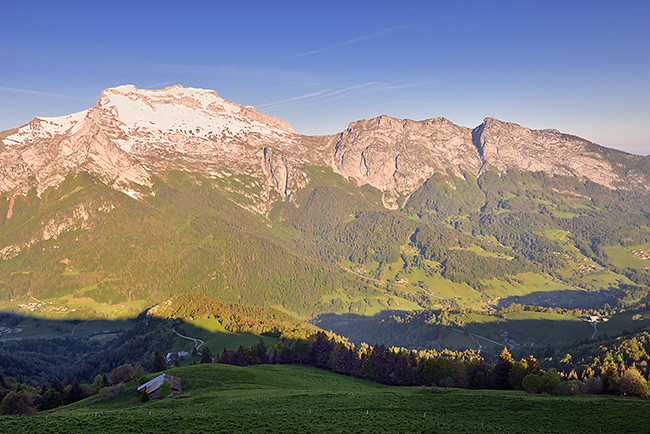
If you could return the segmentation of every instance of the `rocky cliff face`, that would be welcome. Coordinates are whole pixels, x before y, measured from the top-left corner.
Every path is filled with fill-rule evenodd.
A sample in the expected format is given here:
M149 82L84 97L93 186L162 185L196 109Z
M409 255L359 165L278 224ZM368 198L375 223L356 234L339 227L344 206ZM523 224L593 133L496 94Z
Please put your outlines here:
M423 121L402 120L384 116L373 119L354 122L340 136L334 148L332 165L335 171L362 184L369 184L383 191L385 206L396 207L402 204L399 199L403 199L420 187L424 181L435 173L448 173L460 177L479 177L483 171L492 170L504 173L510 170L545 172L550 175L563 175L591 181L613 189L650 191L650 159L631 155L601 147L583 139L553 130L532 130L519 125L488 118L479 126L472 130L458 126L443 118L436 118Z
M394 208L402 204L404 199L423 184L432 175L437 172L448 172L461 177L466 173L473 177L477 174L482 164L479 153L473 143L470 129L458 126L443 118L436 118L423 121L400 120L386 116L382 116L374 119L359 121L351 124L341 136L333 151L333 167L335 171L362 184L369 184L384 192L384 202L387 207Z
M610 188L625 181L615 171L611 163L605 160L594 145L582 139L551 130L531 130L512 123L508 123L487 117L483 123L473 131L475 145L483 160L485 169L492 168L502 172L512 169L516 169L535 172L545 172L551 175L572 176L587 179Z
M434 173L448 173L460 177L478 177L485 170L505 171L510 170L543 171L553 175L577 176L612 188L649 190L650 182L647 158L630 156L612 159L608 150L576 137L549 130L538 131L489 118L475 129L458 126L441 117L422 121L402 120L386 116L354 122L340 135L313 137L299 135L284 121L222 99L213 91L176 86L158 91L144 90L129 85L105 90L94 107L86 111L59 118L36 118L26 125L0 134L0 192L23 193L34 187L40 192L60 182L71 172L88 171L115 188L137 198L142 190L135 185L149 187L152 173L178 170L199 172L207 176L249 175L266 180L266 188L259 202L268 204L275 197L291 200L291 194L308 183L308 177L301 166L314 164L332 167L335 172L360 184L369 184L383 192L385 206L392 208L398 207Z

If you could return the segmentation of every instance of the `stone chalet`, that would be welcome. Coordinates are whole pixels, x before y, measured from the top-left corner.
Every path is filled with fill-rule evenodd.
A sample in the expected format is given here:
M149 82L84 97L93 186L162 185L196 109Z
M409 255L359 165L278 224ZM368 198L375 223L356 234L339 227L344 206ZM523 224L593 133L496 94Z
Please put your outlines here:
M178 394L182 392L181 382L181 378L172 376L164 373L147 382L138 387L137 391L141 392L146 389L148 396L153 399L156 398L160 398L158 392L163 383L164 380L168 380L172 385L172 390L171 394L162 398L169 397Z

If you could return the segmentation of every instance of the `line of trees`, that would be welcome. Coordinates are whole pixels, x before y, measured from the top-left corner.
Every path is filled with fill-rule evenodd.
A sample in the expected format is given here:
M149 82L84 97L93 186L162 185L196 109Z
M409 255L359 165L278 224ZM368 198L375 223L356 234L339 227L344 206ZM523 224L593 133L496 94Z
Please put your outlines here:
M623 368L611 362L602 367L599 373L593 371L591 376L582 381L575 376L553 368L544 371L532 355L515 362L508 350L504 348L496 362L490 365L475 351L454 352L412 351L378 344L373 347L365 345L359 347L333 337L322 331L312 335L307 339L281 339L279 343L267 351L263 341L250 348L240 347L236 350L226 350L219 356L215 358L215 362L244 366L269 363L308 365L345 375L398 386L410 386L415 385L480 389L525 390L531 393L548 393L558 395L597 394L620 394L648 398L650 394L647 381L634 364Z
M18 415L31 414L38 411L43 411L74 403L88 397L95 395L105 398L115 395L124 390L124 383L140 378L147 372L139 365L134 369L129 363L117 367L108 375L97 375L91 384L81 384L75 379L67 387L55 376L50 383L44 383L39 387L33 387L18 381L12 377L4 378L0 373L0 414L9 415Z

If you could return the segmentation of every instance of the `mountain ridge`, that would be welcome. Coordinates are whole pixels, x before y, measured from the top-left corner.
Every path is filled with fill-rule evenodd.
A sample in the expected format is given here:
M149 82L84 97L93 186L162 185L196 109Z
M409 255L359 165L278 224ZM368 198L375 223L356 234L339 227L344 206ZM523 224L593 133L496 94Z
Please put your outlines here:
M159 90L141 90L131 84L104 90L94 107L81 112L56 118L36 118L28 124L0 133L0 191L24 194L35 187L39 194L48 187L58 185L68 173L86 170L113 187L135 198L140 198L150 189L152 176L170 170L198 172L211 177L222 177L237 173L264 178L265 187L254 207L261 213L267 212L272 201L291 199L293 193L307 186L309 176L302 166L323 165L360 185L370 185L382 191L384 206L395 209L403 205L408 197L435 173L447 173L460 178L479 177L484 170L493 169L503 173L509 170L541 171L551 175L574 176L614 189L650 191L650 163L639 157L601 147L578 137L549 130L534 130L488 117L476 128L463 127L441 117L419 121L383 116L352 122L342 133L323 136L299 135L283 120L222 99L215 91L174 86ZM617 153L616 162L609 157Z
M106 91L94 109L66 117L38 120L3 135L0 172L0 308L81 317L131 315L182 292L198 292L225 302L278 307L307 318L326 312L373 313L386 309L453 308L495 309L533 292L529 302L571 307L623 306L646 299L650 282L649 266L640 252L650 251L649 194L650 160L602 147L567 134L534 130L489 118L476 129L459 126L442 117L417 122L385 116L353 122L340 135L301 136L274 119L252 116L252 110L221 99L215 92L175 87L151 93L127 86Z

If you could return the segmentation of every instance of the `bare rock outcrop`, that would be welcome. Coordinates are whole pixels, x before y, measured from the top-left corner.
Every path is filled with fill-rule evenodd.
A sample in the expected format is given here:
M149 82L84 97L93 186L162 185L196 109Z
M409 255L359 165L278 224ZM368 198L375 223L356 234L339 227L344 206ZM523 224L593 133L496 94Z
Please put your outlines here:
M423 121L402 120L386 116L381 116L373 119L354 122L342 133L333 153L333 167L336 172L346 177L355 179L359 184L369 184L383 191L385 205L392 208L402 205L404 199L419 187L436 172L449 172L457 176L476 175L482 164L480 156L472 142L471 129L458 126L443 118L435 118Z
M545 172L550 175L574 176L583 179L587 179L610 188L621 181L612 164L603 158L594 145L584 139L560 133L556 130L532 130L513 123L504 122L491 118L486 118L483 124L476 128L473 133L476 146L485 163L484 169L495 169L502 172L512 169L536 172Z

